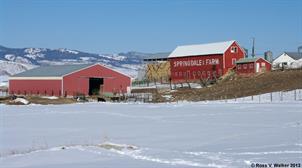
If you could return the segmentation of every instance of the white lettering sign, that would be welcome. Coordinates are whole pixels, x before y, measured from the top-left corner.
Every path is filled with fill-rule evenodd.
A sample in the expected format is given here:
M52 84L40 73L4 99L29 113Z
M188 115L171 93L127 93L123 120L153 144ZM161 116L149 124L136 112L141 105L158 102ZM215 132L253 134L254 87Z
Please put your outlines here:
M219 59L217 58L213 58L215 59L208 59L200 60L202 59L194 60L185 60L175 61L173 64L174 67L184 67L197 66L212 65L218 65L219 63Z

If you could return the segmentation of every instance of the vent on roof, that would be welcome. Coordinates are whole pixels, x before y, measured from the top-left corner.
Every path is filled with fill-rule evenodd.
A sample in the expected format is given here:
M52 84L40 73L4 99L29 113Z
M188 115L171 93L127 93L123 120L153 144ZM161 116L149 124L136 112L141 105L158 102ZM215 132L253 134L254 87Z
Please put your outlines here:
M248 49L247 48L243 48L245 51L245 58L248 58Z

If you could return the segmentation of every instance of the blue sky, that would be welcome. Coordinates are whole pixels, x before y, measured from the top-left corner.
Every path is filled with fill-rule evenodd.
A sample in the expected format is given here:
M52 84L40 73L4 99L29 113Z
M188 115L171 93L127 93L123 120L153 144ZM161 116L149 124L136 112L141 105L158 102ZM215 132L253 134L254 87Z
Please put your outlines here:
M143 1L137 0L73 0L0 0L0 44L9 47L34 47L57 48L67 48L96 53L113 53L130 51L153 52L163 52L173 50L177 45L206 43L219 41L234 40L251 51L252 37L256 37L256 53L262 54L267 50L272 50L275 56L284 50L291 51L297 51L297 46L302 45L302 0L285 1L275 0L259 0L232 0L228 1L216 0L189 0L185 1L179 0L170 1L158 0Z

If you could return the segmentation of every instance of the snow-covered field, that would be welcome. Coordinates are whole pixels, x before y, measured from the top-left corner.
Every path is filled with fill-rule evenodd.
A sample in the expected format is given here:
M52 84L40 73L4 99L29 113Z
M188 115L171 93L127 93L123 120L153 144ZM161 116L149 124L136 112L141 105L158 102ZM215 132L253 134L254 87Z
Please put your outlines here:
M0 75L0 87L3 86L8 86L8 76Z
M240 168L251 167L251 163L302 163L302 105L301 101L282 103L230 103L216 102L157 104L129 104L95 103L64 105L43 105L12 106L0 105L0 115L1 119L0 132L0 167L7 168L13 167L40 168L77 168L104 167L108 168L125 167L134 168L149 167L170 168L201 167L236 167Z

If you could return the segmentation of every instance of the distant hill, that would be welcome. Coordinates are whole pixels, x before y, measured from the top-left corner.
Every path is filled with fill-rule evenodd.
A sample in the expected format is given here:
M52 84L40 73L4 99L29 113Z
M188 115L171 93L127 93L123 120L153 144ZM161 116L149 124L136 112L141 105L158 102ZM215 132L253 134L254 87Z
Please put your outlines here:
M90 53L74 50L63 48L56 49L40 48L8 48L0 45L0 75L12 75L37 66L54 65L67 64L97 63L101 63L119 70L121 70L130 75L136 75L137 68L142 67L143 59L158 54L146 53L134 52L134 51L122 53L114 54L100 54Z

